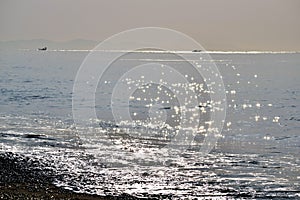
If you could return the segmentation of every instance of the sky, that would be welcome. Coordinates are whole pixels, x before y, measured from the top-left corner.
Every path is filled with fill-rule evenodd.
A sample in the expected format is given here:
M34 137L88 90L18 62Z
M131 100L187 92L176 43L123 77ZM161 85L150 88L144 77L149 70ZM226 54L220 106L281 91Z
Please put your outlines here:
M151 26L168 28L176 30L189 35L201 44L206 50L260 50L283 51L300 51L300 0L294 0L180 0L165 0L161 1L155 0L103 0L28 0L24 1L12 0L0 0L0 41L18 40L43 39L58 41L63 41L81 38L91 40L101 41L115 34L128 29Z

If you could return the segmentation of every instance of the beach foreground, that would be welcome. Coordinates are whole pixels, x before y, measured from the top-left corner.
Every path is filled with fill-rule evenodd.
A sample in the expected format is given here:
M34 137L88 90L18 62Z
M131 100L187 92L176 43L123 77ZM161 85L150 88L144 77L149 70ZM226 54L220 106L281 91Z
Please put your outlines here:
M109 196L103 197L97 195L85 194L76 193L66 189L60 188L52 184L53 178L53 172L44 168L40 168L43 164L25 157L11 153L2 153L0 156L0 199L60 199L69 200L73 199L88 200L96 200L127 199L129 200L138 198L128 196L127 194L116 197Z

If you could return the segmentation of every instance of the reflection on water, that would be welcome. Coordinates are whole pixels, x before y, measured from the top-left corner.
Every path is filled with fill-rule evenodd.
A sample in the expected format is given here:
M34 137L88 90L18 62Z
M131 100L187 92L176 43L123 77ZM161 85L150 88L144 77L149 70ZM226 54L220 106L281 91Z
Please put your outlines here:
M73 191L103 195L118 195L124 193L139 197L157 197L178 199L183 198L203 197L219 199L224 198L300 198L300 162L299 109L299 84L298 79L300 59L299 54L265 54L253 55L217 54L212 56L216 61L223 77L226 90L228 107L224 130L218 141L217 145L210 154L203 156L198 151L204 136L199 128L198 139L183 152L175 149L163 149L176 131L176 125L168 123L159 125L142 123L133 125L128 123L115 124L108 120L91 120L87 126L75 128L71 115L71 93L75 74L85 54L84 52L29 52L8 53L1 61L0 87L0 146L1 152L12 152L27 156L34 160L39 160L55 172L55 184ZM160 113L165 116L175 115L177 105L168 104L154 107L150 113ZM149 110L132 101L130 113L145 113ZM97 101L98 116L108 116L109 107L100 105L102 101ZM106 94L99 91L97 99L106 102ZM132 62L145 62L149 60L123 60L128 65ZM201 105L196 109L203 110L207 109L208 105ZM136 99L141 95L142 89L134 94ZM197 54L190 54L192 61ZM101 87L105 87L111 83L107 82Z

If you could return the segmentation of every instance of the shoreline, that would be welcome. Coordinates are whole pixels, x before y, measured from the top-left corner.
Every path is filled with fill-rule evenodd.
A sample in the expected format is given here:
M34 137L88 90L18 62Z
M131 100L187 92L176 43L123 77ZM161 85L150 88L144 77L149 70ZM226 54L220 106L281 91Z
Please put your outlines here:
M73 191L59 187L53 184L55 178L59 177L59 174L57 174L47 166L47 164L34 159L10 152L2 153L0 155L0 199L40 200L40 199L69 200L127 200L150 199L174 199L172 194L163 195L161 194L156 195L146 194L142 197L135 197L124 193L117 196L108 195L106 196L102 196L94 194L82 193L77 193ZM214 192L207 194L198 194L198 198L212 199L221 198L237 199L244 198L242 199L265 198L274 198L281 199L285 198L296 199L299 197L299 191L297 190L284 191L278 190L268 191L258 190L253 193L253 192L246 190L238 190L231 188L220 188Z
M52 182L54 179L55 173L49 170L50 169L45 169L42 164L35 160L17 154L11 153L0 153L0 199L58 199L71 200L75 199L82 200L114 200L123 199L134 200L139 198L134 197L124 194L120 196L102 196L90 194L80 193L76 193L72 191L62 188L55 186Z

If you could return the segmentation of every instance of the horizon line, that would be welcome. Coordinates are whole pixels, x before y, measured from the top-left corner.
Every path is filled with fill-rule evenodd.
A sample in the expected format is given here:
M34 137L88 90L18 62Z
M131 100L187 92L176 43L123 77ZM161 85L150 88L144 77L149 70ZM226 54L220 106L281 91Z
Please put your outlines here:
M233 50L235 51L229 50L205 50L196 52L192 50L165 50L167 51L161 50L145 50L147 51L139 50L121 50L123 49L117 50L119 49L113 50L104 50L84 49L49 49L45 51L56 52L127 52L146 53L183 53L181 54L188 53L199 54L203 53L222 54L295 54L300 53L300 51L273 51L265 50L267 51L255 50ZM16 50L29 51L39 51L41 50L35 49L18 49Z
M213 49L209 48L205 49L205 51L209 51L230 52L255 52L291 52L296 53L300 52L300 49L296 49L287 50L286 47L283 51L282 49L269 50L273 48L267 48L262 50L258 50L245 48L238 48L230 47L226 48L222 47L224 48ZM57 44L61 43L61 44L70 42L75 41L82 40L88 42L93 42L95 43L95 47L100 43L103 41L91 39L77 38L66 40L60 40L60 41L48 39L38 38L35 39L25 39L5 40L0 40L0 46L1 44L1 43L20 42L26 42L43 40L48 42L59 43ZM78 47L74 47L80 49L73 49L76 50L93 50L91 49L85 49ZM73 50L71 49L58 49L61 50ZM27 47L21 47L24 49ZM207 45L205 46L209 46L211 45ZM183 48L181 49L185 49L187 48ZM47 46L47 44L44 45ZM92 44L87 44L90 45ZM40 47L35 47L38 48Z

